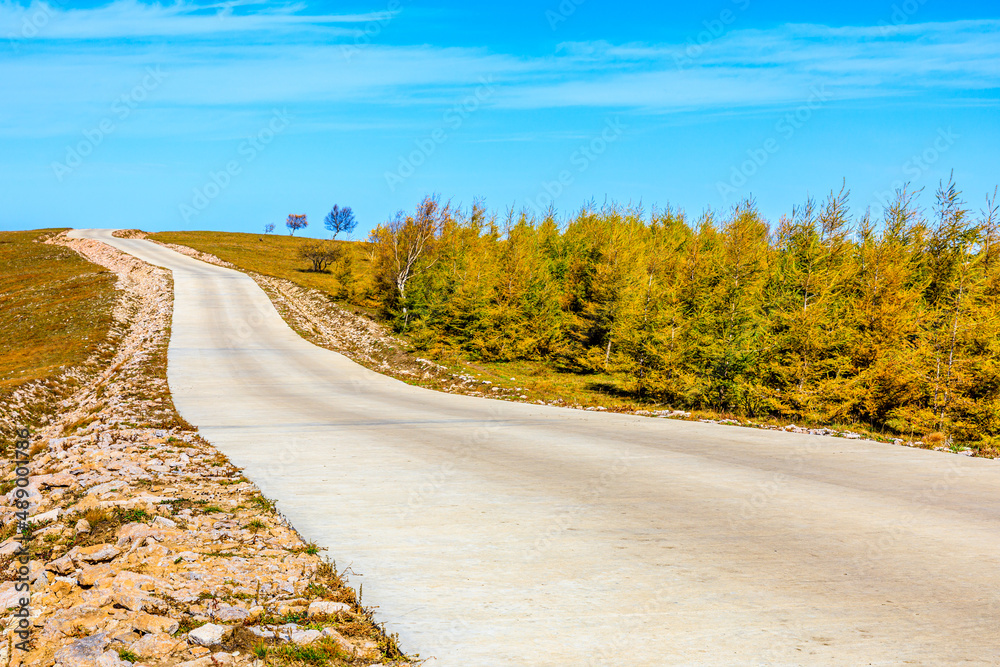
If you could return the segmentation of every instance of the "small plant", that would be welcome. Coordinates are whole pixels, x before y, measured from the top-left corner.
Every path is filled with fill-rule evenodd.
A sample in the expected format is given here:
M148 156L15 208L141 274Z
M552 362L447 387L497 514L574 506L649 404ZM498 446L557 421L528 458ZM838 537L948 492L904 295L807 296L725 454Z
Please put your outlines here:
M141 660L141 656L138 655L131 651L127 649L119 649L118 654L120 659L133 663L135 663Z
M323 549L313 542L308 542L304 546L291 550L295 553L305 553L311 555L316 555Z
M266 523L259 519L255 519L248 524L247 527L251 532L258 532L267 528Z
M207 514L223 512L222 508L221 508L216 505L208 505L203 508L203 512Z
M262 495L251 497L250 502L258 506L260 509L271 512L275 510L275 502Z
M941 432L934 432L927 435L923 438L924 442L932 446L939 446L945 442L946 438L945 434Z
M148 522L151 518L149 513L142 509L129 509L127 510L121 511L119 516L122 523L139 523Z
M107 511L107 510L99 508L91 508L84 513L82 518L86 520L89 525L93 528L103 522L110 520L111 517Z

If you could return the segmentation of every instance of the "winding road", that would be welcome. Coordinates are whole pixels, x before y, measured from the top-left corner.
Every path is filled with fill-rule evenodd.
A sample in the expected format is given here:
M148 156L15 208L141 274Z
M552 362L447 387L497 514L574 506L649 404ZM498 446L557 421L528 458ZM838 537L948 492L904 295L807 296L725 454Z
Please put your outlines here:
M355 573L350 580L408 651L420 653L432 665L1000 665L1000 462L869 442L557 408L452 395L416 388L367 370L339 354L309 344L287 326L252 279L239 272L194 260L148 241L112 238L108 230L76 230L73 235L102 241L174 273L175 301L167 377L178 411L251 478L303 534Z

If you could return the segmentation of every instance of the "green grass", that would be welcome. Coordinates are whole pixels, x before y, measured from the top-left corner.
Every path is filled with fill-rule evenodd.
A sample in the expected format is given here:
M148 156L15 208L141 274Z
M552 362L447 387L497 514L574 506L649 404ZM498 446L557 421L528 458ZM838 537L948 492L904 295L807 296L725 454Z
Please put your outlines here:
M0 232L0 398L26 382L55 378L65 369L84 362L106 338L112 324L111 309L114 302L114 274L85 260L68 248L34 242L61 230L50 229L19 232Z
M127 649L120 649L118 652L119 658L126 661L134 663L139 661L143 658L135 653Z

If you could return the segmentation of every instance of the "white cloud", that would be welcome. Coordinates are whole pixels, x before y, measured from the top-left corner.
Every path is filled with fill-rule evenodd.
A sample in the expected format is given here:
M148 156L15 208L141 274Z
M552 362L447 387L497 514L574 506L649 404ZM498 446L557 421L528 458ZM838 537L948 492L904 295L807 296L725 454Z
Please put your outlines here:
M313 15L301 13L304 7L300 4L271 7L270 3L244 0L203 3L184 1L167 5L142 3L135 0L118 0L105 6L89 9L68 9L59 2L44 3L36 0L29 5L3 0L0 4L0 34L8 38L53 40L134 38L162 36L203 36L281 30L323 29L330 34L353 35L356 31L333 26L360 24L391 19L394 13L388 11L364 14L336 15ZM248 13L241 10L246 7L252 8Z
M192 132L214 127L221 111L254 111L277 105L300 106L316 112L355 105L410 108L450 104L475 87L482 76L492 76L497 88L487 105L509 109L576 107L634 109L651 113L753 109L801 102L822 85L836 101L900 97L921 93L948 94L1000 89L1000 21L966 21L907 25L896 28L787 25L767 30L732 30L694 51L683 44L566 43L547 57L525 57L479 49L390 44L376 40L359 46L354 31L359 23L409 20L400 14L308 15L303 7L242 0L197 4L189 1L168 5L121 1L90 10L52 10L52 19L33 38L15 40L16 49L0 51L0 122L4 134L43 136L62 132L100 117L114 100L138 83L146 66L159 66L168 79L143 106L173 132L187 124ZM0 38L42 6L22 6L0 0ZM263 32L259 40L234 40L230 33ZM132 38L171 35L170 43Z

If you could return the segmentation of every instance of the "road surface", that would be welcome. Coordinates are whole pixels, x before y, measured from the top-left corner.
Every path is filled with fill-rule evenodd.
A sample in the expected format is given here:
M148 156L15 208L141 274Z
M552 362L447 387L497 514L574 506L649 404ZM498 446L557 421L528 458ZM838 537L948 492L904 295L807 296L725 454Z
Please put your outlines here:
M77 236L96 238L174 272L175 298L168 377L178 411L255 481L304 535L358 575L350 578L407 650L432 658L428 665L992 665L1000 663L1000 462L867 442L512 403L432 392L372 373L338 354L309 344L286 326L257 285L242 273L203 263L143 240L112 239L107 231L79 230Z

